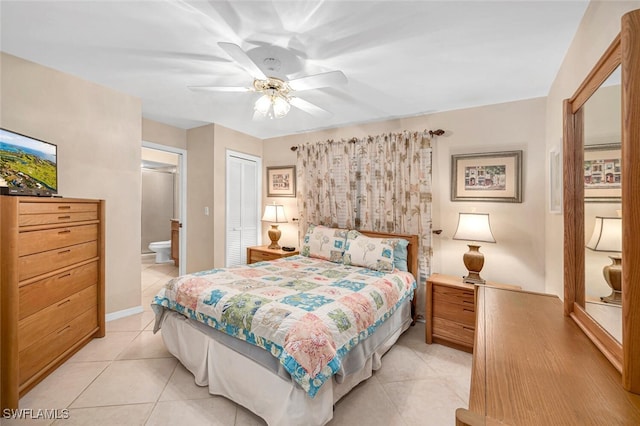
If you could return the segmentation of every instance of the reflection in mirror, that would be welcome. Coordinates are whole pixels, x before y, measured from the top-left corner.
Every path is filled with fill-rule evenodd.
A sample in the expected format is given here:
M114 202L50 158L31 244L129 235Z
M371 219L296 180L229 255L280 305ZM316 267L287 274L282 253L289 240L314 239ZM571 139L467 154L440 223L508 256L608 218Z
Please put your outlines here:
M584 208L585 234L585 311L614 337L618 342L622 343L622 316L620 287L621 283L621 176L621 157L620 153L621 133L621 74L619 66L596 91L582 107L584 116L584 164L585 204Z

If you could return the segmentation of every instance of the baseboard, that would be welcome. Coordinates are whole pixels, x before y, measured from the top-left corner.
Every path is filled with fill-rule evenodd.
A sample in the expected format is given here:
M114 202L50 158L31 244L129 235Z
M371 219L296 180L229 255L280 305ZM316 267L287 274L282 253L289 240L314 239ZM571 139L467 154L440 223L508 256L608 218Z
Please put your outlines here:
M137 306L132 308L131 308L106 314L105 319L107 322L118 319L126 317L144 312L143 306Z

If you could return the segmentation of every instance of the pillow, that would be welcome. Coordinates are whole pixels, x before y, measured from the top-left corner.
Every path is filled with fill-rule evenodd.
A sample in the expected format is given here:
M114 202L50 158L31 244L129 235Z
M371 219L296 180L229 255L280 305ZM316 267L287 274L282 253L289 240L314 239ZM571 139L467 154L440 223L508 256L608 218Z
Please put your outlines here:
M394 254L394 259L393 263L396 268L401 271L408 272L408 265L407 261L408 255L408 249L407 249L409 242L403 239L398 239L395 247Z
M347 231L346 229L330 228L320 225L316 225L310 224L303 241L302 249L300 254L304 256L326 260L337 263L342 263Z
M346 245L343 259L344 265L349 265L360 266L379 271L393 271L394 267L394 250L399 240L398 239L376 238L366 236L355 230L350 230L347 235Z

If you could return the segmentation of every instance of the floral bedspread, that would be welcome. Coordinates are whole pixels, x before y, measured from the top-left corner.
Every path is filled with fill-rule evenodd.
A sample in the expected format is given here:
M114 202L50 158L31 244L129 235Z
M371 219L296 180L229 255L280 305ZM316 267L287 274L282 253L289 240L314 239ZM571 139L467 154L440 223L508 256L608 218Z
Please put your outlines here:
M350 349L374 332L407 298L412 298L416 284L413 275L407 272L388 273L301 256L293 256L274 261L257 263L245 266L210 270L178 277L169 281L155 297L153 303L170 309L267 350L276 357L297 383L313 398L320 387L340 369L341 360Z

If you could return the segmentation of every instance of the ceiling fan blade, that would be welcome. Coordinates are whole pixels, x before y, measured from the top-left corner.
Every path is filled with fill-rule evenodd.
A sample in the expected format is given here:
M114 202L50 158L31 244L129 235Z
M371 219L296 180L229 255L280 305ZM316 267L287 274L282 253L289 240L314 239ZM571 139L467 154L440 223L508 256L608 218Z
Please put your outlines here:
M199 91L203 91L226 92L246 92L253 91L253 89L245 87L233 86L188 86L190 90Z
M224 42L218 42L218 45L232 58L243 68L255 79L266 80L267 78L265 74L262 71L238 45L232 43Z
M289 87L295 91L299 91L327 87L331 87L347 83L347 77L340 71L332 71L323 73L307 76L291 80L288 83Z
M298 97L290 97L290 104L309 114L317 117L326 118L332 116L332 113L318 106Z

